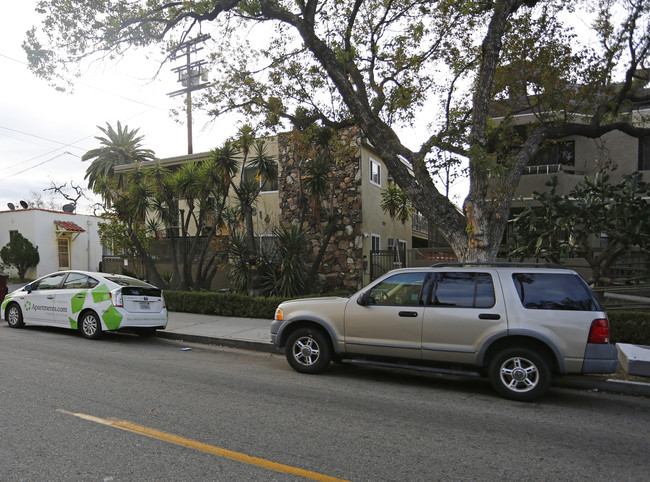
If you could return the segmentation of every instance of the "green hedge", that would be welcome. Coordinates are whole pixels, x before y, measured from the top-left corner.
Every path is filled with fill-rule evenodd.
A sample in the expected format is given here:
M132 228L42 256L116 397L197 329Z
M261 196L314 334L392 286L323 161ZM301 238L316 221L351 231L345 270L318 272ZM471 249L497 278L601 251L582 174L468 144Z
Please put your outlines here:
M277 306L285 299L274 297L265 298L263 297L255 298L236 293L226 293L183 291L165 291L164 295L167 307L171 311L239 317L273 319Z
M608 316L610 323L610 337L612 343L626 343L650 346L650 313L642 312L618 311L609 311Z
M191 291L165 291L164 295L169 311L185 312L223 316L273 319L276 307L286 298L274 297L266 298L262 297L254 298L235 293L196 292ZM610 323L611 343L627 343L650 346L650 313L621 311L609 311L608 315Z

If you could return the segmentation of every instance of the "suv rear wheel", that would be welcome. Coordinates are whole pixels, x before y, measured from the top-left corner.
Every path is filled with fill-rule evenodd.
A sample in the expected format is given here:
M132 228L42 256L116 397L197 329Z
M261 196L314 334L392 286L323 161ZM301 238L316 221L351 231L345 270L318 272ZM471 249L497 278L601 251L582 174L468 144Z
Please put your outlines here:
M327 339L320 330L312 328L299 328L288 337L287 344L285 350L286 359L293 369L301 373L314 374L323 371L327 366L331 359L331 350Z
M498 353L492 360L489 367L489 378L494 389L502 396L509 399L521 401L532 401L540 397L548 390L551 380L551 372L548 363L544 357L532 349L523 347L519 348L508 348Z

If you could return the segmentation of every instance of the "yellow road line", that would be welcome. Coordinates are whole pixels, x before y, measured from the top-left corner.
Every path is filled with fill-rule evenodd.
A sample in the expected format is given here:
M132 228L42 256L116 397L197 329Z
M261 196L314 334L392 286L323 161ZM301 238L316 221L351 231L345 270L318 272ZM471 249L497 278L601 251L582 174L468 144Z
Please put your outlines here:
M299 476L305 478L318 481L338 482L345 481L341 479L294 467L222 448L154 429L118 419L105 419L81 413L70 412L63 409L57 409L57 411L63 413L101 424L110 426L193 449L256 466L275 471Z

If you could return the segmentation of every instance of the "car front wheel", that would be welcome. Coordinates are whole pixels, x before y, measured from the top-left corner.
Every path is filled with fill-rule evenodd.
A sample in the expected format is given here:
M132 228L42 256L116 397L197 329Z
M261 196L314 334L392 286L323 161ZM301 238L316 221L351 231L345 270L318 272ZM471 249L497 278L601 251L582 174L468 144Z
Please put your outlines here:
M489 371L490 382L495 390L502 396L511 400L524 401L533 401L545 394L551 384L551 372L547 360L537 352L531 349L522 347L523 348L510 348L502 351L495 356L490 364Z
M88 311L82 315L81 320L79 324L79 330L82 335L86 338L91 339L99 339L102 335L102 331L101 322L98 317L94 312Z
M6 310L5 318L9 326L13 328L20 328L24 326L24 321L23 317L22 312L19 305L15 303L11 303Z
M323 371L328 365L331 359L331 351L328 340L322 332L313 328L300 328L290 335L287 341L285 354L288 362L293 369L301 373L314 374Z

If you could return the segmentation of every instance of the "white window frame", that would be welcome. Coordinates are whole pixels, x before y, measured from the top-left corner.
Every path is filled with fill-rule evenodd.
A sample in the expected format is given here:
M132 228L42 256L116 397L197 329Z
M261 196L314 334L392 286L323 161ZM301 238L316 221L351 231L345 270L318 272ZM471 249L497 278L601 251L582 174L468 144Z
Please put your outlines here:
M373 233L371 233L371 248L370 246L371 251L377 251L381 250L381 236L377 234ZM376 242L376 248L373 247Z
M67 270L71 269L71 239L67 236L61 236L57 238L57 262L59 270ZM67 259L67 265L63 265L62 253ZM62 251L62 247L65 249L65 252ZM62 241L66 245L62 246Z
M369 179L371 184L381 187L381 163L373 158L369 158Z

